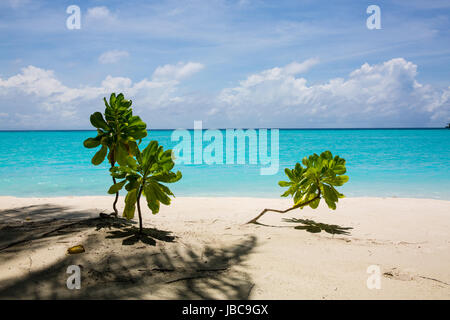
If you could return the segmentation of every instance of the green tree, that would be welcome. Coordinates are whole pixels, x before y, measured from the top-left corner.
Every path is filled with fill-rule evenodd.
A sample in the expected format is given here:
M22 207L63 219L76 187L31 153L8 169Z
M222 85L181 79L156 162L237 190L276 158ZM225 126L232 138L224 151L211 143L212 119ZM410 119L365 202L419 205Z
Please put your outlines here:
M292 170L286 168L285 173L290 181L279 181L280 187L288 187L289 189L280 196L285 197L289 196L293 197L294 205L286 210L269 209L265 209L256 217L247 223L256 223L259 218L269 211L281 213L285 213L298 208L301 209L308 205L313 209L317 208L322 198L324 199L329 208L335 210L339 198L345 197L334 188L341 186L349 180L348 176L344 175L346 172L345 159L336 156L333 158L331 151L325 151L319 156L316 154L303 158L302 163L304 167L298 162Z
M125 166L130 162L134 162L133 157L138 149L137 143L143 138L147 136L146 124L141 120L139 116L133 116L131 106L133 101L125 99L123 93L117 94L113 93L110 95L109 104L104 97L105 108L104 115L99 112L95 112L90 117L90 122L97 130L97 136L93 138L89 138L84 141L85 148L95 148L100 146L100 150L96 152L91 161L95 165L99 165L107 158L112 169L115 166L116 162L120 165ZM119 194L117 191L113 205L114 214L117 218L118 212L116 206ZM113 183L116 183L114 176Z
M139 234L142 234L142 216L140 204L141 195L144 195L150 210L155 214L159 212L160 204L170 205L171 201L170 196L174 196L170 189L163 183L174 183L181 179L182 175L180 171L173 172L174 162L172 158L172 150L168 150L164 151L163 147L158 145L158 141L151 141L145 149L141 152L138 148L135 153L137 162L130 161L125 165L116 166L110 169L112 176L116 179L123 179L123 180L110 186L108 193L112 194L116 193L124 187L128 192L125 198L125 207L122 215L128 219L133 219L137 205L139 220Z

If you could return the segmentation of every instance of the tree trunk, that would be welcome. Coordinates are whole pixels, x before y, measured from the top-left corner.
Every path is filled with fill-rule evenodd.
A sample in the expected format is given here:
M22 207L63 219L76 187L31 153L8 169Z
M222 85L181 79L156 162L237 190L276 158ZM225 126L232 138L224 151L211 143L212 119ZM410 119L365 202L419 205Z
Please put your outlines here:
M139 220L139 235L141 235L143 230L142 219L141 209L140 204L140 199L142 192L142 186L141 186L138 193L137 198L137 204Z
M120 192L116 192L115 197L115 199L113 203L113 208L114 212L113 214L117 219L118 215L118 211L116 205L118 201L119 193ZM116 184L116 180L113 176L112 180L113 178L113 183Z
M117 219L118 215L118 211L116 205L118 200L119 194L119 190L117 193L116 191L115 199L113 203L113 208L114 212L113 214ZM111 168L113 168L115 164L115 160L113 155L111 159L110 158ZM116 179L113 177L112 176L113 184L116 184Z
M303 203L296 205L285 210L269 209L267 208L263 210L260 214L253 219L247 222L246 224L250 224L252 223L257 224L257 220L262 217L265 213L269 211L274 212L282 213L286 213L292 210L303 207L318 199L320 199L320 189L318 195L314 198Z

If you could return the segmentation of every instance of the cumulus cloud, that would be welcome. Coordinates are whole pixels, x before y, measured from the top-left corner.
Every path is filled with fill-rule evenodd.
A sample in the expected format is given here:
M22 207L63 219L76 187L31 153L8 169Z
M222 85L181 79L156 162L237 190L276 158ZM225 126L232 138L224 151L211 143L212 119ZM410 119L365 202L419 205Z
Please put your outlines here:
M150 111L169 105L174 105L185 101L185 97L178 94L180 80L185 78L201 69L194 63L180 64L164 66L165 70L171 70L162 78L153 76L151 80L145 78L137 82L125 77L116 77L108 76L102 81L100 86L87 86L75 88L64 85L55 75L53 71L31 66L22 69L20 73L5 79L0 78L0 94L2 98L4 111L15 110L14 118L9 117L7 126L16 127L23 125L33 129L54 127L61 119L70 120L69 127L79 128L81 124L88 128L87 118L89 114L98 109L102 97L108 95L112 92L122 92L136 102L141 111ZM153 75L158 74L160 69L156 69Z
M303 73L309 70L310 68L318 63L318 59L312 58L314 59L309 59L301 63L293 62L283 67L276 67L271 69L265 70L261 72L256 74L250 75L247 79L240 82L241 87L245 87L249 88L268 81L275 81L279 80L283 78L294 76L298 74Z
M91 32L100 31L104 32L105 31L111 30L119 25L123 22L118 19L116 15L111 12L106 6L98 6L96 7L88 8L85 17L86 26Z
M159 66L149 77L137 81L131 78L107 76L98 86L70 87L62 83L53 71L29 66L9 78L0 78L0 96L2 100L0 126L5 129L14 128L46 129L59 127L64 119L64 128L89 128L89 114L103 108L101 100L112 92L122 92L133 101L134 110L149 122L149 127L168 128L191 127L194 120L205 120L204 125L212 127L386 127L441 126L450 121L450 87L440 88L419 82L417 78L417 66L412 62L397 58L377 64L364 64L351 72L344 78L334 78L322 83L308 84L305 73L318 62L317 58L264 70L250 75L233 87L222 89L215 93L198 93L186 89L186 79L205 67L196 61Z
M200 63L193 62L183 63L181 62L176 65L172 65L168 64L157 68L153 74L153 80L180 80L186 78L199 71L205 67Z
M87 18L90 19L103 19L111 17L111 14L108 8L104 6L100 6L96 7L88 8L87 13Z
M105 52L99 56L99 62L103 64L116 63L121 59L129 56L129 53L126 51L116 50L113 50Z
M267 119L273 125L300 127L305 126L353 127L378 126L383 127L396 126L433 125L447 120L450 115L450 88L438 89L417 82L417 65L400 58L373 65L365 64L350 73L347 79L336 78L322 84L308 85L306 78L294 76L314 63L308 60L303 63L292 63L284 67L270 69L251 75L239 83L238 87L222 89L218 99L228 116L239 121L252 118L261 125L268 124Z
M55 104L66 103L78 99L90 99L98 96L101 92L101 88L88 87L82 88L71 88L64 85L56 78L53 71L39 68L33 66L29 66L22 69L22 72L9 78L4 80L0 78L0 95L6 95L12 93L23 93L38 98L42 98L44 104L48 106Z

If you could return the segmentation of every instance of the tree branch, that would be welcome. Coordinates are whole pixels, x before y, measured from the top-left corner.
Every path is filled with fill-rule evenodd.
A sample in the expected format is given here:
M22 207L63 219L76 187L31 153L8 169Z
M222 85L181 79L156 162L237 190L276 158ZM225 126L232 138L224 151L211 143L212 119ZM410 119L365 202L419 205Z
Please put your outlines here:
M319 191L316 197L303 203L298 204L285 210L270 209L268 208L264 209L260 214L253 219L247 222L246 224L252 224L250 223L256 224L258 219L262 217L265 213L271 211L271 212L286 213L292 210L303 207L307 205L320 198L321 193L319 188Z

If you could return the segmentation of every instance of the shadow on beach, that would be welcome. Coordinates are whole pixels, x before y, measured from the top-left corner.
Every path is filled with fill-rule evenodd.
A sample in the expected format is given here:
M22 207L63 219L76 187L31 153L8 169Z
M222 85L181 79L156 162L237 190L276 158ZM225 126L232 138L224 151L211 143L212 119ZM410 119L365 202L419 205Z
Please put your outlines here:
M302 225L295 226L294 229L300 230L304 230L311 233L319 233L323 231L330 234L349 235L351 234L348 230L354 229L351 227L343 227L338 225L334 225L316 222L316 221L308 219L303 219L292 218L288 219L283 219L283 221L293 223L299 223Z
M48 244L45 240L58 237L60 242L64 237L68 237L85 229L91 228L94 224L97 230L104 228L131 226L137 223L120 218L114 219L100 218L95 210L91 211L74 211L69 207L60 206L48 204L42 205L35 205L4 210L0 211L0 252L7 249L19 251L24 248L18 245L31 242L31 249L37 249Z
M147 227L143 236L137 237L137 230L130 221L123 219L103 218L93 218L74 222L58 231L52 231L55 226L44 221L32 223L48 223L46 227L39 225L28 225L22 235L31 245L21 242L0 251L2 268L8 265L8 261L13 256L21 255L31 257L34 251L40 248L44 250L56 240L77 236L81 231L89 231L83 243L87 252L75 255L66 255L54 263L38 270L31 270L19 278L4 279L0 283L0 299L189 299L249 299L253 284L243 264L256 245L256 238L251 236L228 246L199 246L197 242L192 245L176 242L176 237L169 232ZM68 277L67 268L71 265L79 265L81 270L81 290L68 290L66 283ZM46 206L50 217L55 212L60 212L63 208ZM20 241L20 236L16 235L14 239L9 239L10 243ZM32 232L34 227L41 228L40 233ZM8 225L12 231L14 226ZM16 231L20 229L17 225Z
M106 236L106 239L119 239L124 238L122 242L123 245L133 245L139 242L149 245L156 246L156 240L168 242L174 242L175 237L170 235L170 232L156 229L154 228L143 228L142 233L139 233L139 228L133 226L118 230L110 231L108 236Z

